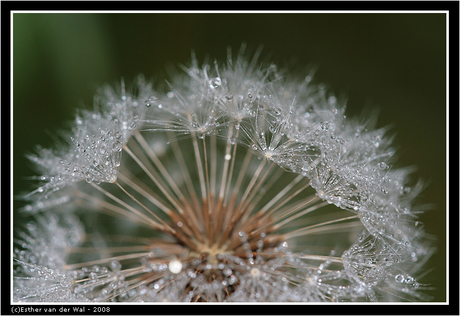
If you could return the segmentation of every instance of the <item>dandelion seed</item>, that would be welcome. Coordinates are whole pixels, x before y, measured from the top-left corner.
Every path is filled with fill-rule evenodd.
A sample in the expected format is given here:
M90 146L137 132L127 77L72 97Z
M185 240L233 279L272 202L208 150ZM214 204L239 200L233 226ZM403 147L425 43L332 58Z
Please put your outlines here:
M118 91L105 86L96 98L95 109L78 113L72 130L58 150L38 149L38 153L29 157L39 168L38 187L25 197L30 202L23 210L32 214L41 213L37 221L29 223L17 240L14 297L16 301L186 301L190 302L291 301L365 301L426 300L416 276L433 251L411 205L423 186L408 187L409 170L392 167L394 151L384 129L376 129L371 124L345 118L343 101L326 93L324 86L314 85L310 74L300 81L281 74L275 66L257 66L258 52L252 60L246 60L244 45L236 57L229 55L227 66L199 65L195 55L184 73L168 80L169 92L161 94L139 76L132 94L122 81ZM107 236L98 231L98 223L104 225Z

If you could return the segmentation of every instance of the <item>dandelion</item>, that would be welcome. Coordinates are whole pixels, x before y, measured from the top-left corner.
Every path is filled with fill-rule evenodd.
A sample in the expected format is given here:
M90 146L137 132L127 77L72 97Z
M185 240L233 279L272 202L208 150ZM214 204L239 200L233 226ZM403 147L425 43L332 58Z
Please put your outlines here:
M410 169L393 169L394 153L386 129L375 129L373 120L346 119L344 102L327 92L324 86L312 83L310 75L303 80L284 76L273 64L263 68L258 62L259 52L249 61L243 47L234 59L229 50L227 65L209 64L200 65L192 54L192 64L168 82L166 91L157 91L140 76L132 89L127 89L123 80L118 90L107 86L95 97L95 110L79 112L72 128L55 150L39 148L37 154L28 156L39 168L38 187L25 197L30 202L22 209L38 218L16 239L14 299L18 301L70 301L153 302L172 301L201 302L283 302L402 301L424 300L421 268L433 251L417 215L424 207L412 206L423 185L408 186Z

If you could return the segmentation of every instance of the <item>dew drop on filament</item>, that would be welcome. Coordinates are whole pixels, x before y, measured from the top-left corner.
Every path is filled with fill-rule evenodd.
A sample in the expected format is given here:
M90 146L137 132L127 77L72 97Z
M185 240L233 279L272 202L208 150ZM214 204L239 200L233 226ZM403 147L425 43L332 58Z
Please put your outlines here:
M212 78L209 82L209 84L210 88L214 89L219 87L220 85L221 87L221 78L219 77L214 77L216 78Z

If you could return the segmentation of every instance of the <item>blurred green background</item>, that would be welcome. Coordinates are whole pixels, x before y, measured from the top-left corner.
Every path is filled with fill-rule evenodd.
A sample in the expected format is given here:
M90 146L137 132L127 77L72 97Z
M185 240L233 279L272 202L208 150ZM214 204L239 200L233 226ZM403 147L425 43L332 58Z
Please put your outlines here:
M52 134L66 127L66 122L73 119L76 108L83 106L91 107L95 90L104 83L116 84L123 76L127 83L141 72L148 78L165 78L167 66L190 62L191 50L195 50L200 62L207 56L225 62L228 45L236 52L244 41L252 51L263 45L263 55L280 65L296 63L298 70L310 65L319 66L315 81L326 83L333 92L348 97L348 117L359 115L363 108L380 108L378 127L392 125L391 133L396 134L395 144L399 155L399 166L418 166L414 177L429 180L429 187L422 193L424 202L435 204L435 208L422 216L427 232L438 237L438 250L429 264L434 270L423 280L437 289L430 292L435 301L446 301L446 245L445 241L446 217L446 19L444 14L415 13L411 14L390 14L368 13L358 14L332 13L328 14L278 13L239 14L229 13L123 14L74 13L68 14L14 13L13 21L13 195L19 195L30 190L30 182L24 178L34 174L23 154L32 152L37 144L47 147L53 147ZM14 207L15 211L21 204L15 200Z

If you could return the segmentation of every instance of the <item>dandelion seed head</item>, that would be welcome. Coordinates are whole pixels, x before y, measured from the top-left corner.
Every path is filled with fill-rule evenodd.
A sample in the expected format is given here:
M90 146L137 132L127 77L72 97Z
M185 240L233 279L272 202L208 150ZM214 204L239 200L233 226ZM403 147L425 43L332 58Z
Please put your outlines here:
M417 267L434 252L413 210L413 202L423 187L420 183L414 187L408 185L409 169L394 168L394 150L386 129L376 129L373 121L364 122L346 117L344 101L327 91L324 85L314 83L310 74L299 81L274 65L260 66L257 54L248 60L243 45L235 59L230 54L226 65L200 63L194 54L190 66L183 66L184 73L168 79L166 92L157 91L140 76L129 89L123 79L117 90L105 85L97 94L94 111L80 111L64 143L55 150L40 148L28 158L38 166L40 186L26 196L30 203L23 209L29 213L68 214L84 211L75 227L86 227L86 234L97 238L81 238L81 230L67 231L59 226L68 227L61 216L51 224L42 221L29 223L27 232L18 239L24 249L17 251L18 278L14 281L17 300L157 301L226 302L237 301L361 301L426 299L419 291L421 284L417 279ZM52 281L54 291L43 290L32 296L31 291L44 282ZM98 231L93 218L113 233L106 237ZM39 278L20 279L19 275L34 277L39 270ZM66 247L56 238L66 240Z

